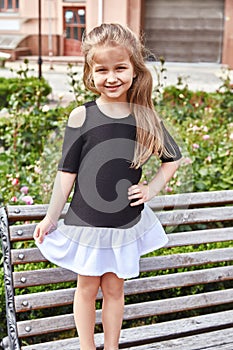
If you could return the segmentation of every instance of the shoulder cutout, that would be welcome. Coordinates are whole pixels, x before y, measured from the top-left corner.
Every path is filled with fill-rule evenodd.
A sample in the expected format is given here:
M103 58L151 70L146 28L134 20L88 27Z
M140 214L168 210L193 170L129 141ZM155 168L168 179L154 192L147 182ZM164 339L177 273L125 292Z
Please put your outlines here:
M68 122L68 126L73 128L77 128L82 126L84 124L86 116L86 110L85 106L80 106L72 110L69 116Z

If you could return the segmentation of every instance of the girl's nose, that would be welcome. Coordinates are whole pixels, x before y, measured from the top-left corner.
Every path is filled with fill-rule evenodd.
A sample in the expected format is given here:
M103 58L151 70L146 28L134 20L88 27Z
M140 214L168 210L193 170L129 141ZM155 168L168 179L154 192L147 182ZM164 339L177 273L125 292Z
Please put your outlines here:
M117 77L115 73L113 72L109 72L107 79L107 81L111 83L112 82L116 82L117 81Z

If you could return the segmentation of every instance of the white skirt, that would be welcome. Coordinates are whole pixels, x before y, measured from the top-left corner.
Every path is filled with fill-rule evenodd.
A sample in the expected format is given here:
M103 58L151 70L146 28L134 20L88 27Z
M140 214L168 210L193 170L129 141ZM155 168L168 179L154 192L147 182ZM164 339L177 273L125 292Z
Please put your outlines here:
M37 242L36 243L41 252L46 259L55 264L81 275L90 276L100 276L108 272L114 273L120 278L128 279L139 276L139 264L140 256L160 248L164 246L168 241L167 235L158 219L152 210L145 204L140 221L132 227L127 229L99 227L70 226L64 224L64 220L59 220L57 228L46 236L41 244Z

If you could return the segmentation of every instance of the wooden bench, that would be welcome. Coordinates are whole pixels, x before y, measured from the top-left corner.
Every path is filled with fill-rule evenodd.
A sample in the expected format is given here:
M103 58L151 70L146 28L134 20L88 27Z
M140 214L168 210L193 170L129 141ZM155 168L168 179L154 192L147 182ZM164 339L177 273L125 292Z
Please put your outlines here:
M159 350L205 350L233 350L233 244L233 190L226 191L159 196L149 203L156 212L161 222L168 231L169 243L155 255L142 258L140 264L141 277L125 281L126 306L119 347L134 350L154 349ZM2 340L2 348L29 350L79 350L79 343L76 333L72 310L72 305L76 282L76 274L61 268L53 266L45 260L33 243L32 236L36 221L44 217L47 205L34 205L32 206L10 206L1 209L1 230L4 265L8 331L8 336ZM101 326L101 309L98 309L96 315L96 336L97 349L103 349L103 336ZM98 295L97 308L101 306L101 290ZM64 338L56 340L57 333ZM40 286L40 290L35 291L35 286Z

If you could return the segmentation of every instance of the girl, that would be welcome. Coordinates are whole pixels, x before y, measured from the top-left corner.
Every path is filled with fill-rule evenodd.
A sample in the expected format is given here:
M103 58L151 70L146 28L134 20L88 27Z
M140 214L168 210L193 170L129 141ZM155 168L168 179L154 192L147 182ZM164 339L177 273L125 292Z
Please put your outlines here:
M39 248L47 259L78 274L78 282L74 300L74 316L80 340L81 350L91 350L96 349L94 342L95 310L95 299L100 286L103 294L102 320L104 332L104 350L117 350L118 346L124 307L124 279L139 276L139 256L164 246L167 242L167 237L161 225L153 212L146 203L160 192L176 171L181 155L178 147L155 112L151 98L153 84L151 75L144 62L144 48L131 30L119 24L103 24L93 29L84 39L82 47L85 58L84 71L84 82L87 88L97 94L97 99L73 110L70 115L65 133L62 156L59 164L49 207L46 216L36 227L34 237ZM142 166L153 153L161 159L161 166L152 181L146 185L140 182ZM75 182L75 185L71 203L64 220L58 220L63 208Z

